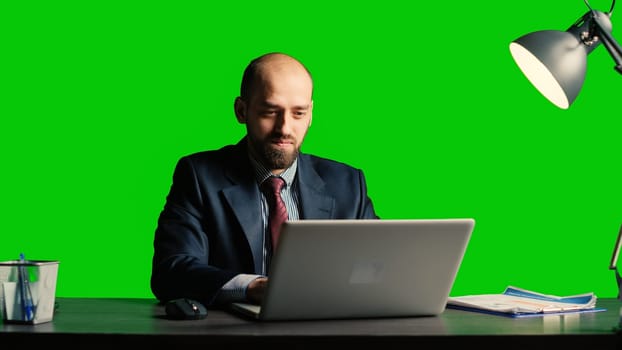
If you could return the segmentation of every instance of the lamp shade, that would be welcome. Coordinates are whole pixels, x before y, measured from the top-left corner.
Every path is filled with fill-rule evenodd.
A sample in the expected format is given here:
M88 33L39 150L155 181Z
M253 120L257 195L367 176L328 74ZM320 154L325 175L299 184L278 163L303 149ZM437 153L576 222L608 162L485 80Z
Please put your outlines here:
M587 56L592 49L587 47L573 31L544 30L526 34L510 43L510 52L516 63L527 78L547 99L560 108L566 109L572 104L579 93L585 79L587 60Z

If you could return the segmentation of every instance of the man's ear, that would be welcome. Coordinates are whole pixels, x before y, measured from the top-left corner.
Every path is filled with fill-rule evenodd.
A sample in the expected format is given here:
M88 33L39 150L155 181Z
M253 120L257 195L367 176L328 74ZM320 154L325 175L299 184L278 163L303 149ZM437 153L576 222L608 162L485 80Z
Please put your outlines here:
M309 111L310 115L309 125L308 126L310 127L312 123L313 115L313 100L311 100Z
M234 111L237 119L240 124L245 124L246 122L246 104L244 100L243 100L239 97L238 96L235 100L234 105Z

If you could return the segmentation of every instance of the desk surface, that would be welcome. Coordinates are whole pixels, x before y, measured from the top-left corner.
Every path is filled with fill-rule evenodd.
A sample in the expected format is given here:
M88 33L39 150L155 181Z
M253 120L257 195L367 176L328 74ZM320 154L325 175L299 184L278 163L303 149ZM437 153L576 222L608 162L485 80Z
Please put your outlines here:
M603 312L546 316L518 319L473 312L448 309L437 317L420 317L377 319L272 322L264 323L246 319L225 311L211 309L207 318L202 320L180 321L166 319L163 306L152 299L88 298L56 298L59 306L53 321L36 325L27 325L0 323L0 343L18 341L23 343L68 346L134 344L140 345L193 344L224 346L248 345L278 347L313 348L327 345L380 346L384 349L414 345L470 345L508 349L517 348L555 346L586 346L591 349L599 348L620 348L622 336L616 332L621 304L615 299L600 299L597 306L608 309Z

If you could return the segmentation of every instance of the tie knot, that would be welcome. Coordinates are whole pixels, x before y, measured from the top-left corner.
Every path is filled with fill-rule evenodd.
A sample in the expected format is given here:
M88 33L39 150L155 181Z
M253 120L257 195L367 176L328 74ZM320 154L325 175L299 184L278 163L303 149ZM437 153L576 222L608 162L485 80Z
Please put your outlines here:
M275 176L271 176L264 181L262 185L265 189L269 189L270 190L275 194L280 193L281 190L285 183L285 181L280 177Z

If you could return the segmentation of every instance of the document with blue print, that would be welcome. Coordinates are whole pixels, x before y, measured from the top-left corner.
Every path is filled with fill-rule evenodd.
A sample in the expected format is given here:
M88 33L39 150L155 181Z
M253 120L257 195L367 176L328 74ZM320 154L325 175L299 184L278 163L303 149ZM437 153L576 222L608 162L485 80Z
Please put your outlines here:
M593 292L563 297L552 295L544 294L512 286L508 286L501 294L488 294L470 295L454 297L449 298L447 304L449 308L483 312L514 317L537 316L564 313L579 312L588 312L605 311L604 309L596 307L597 298Z

